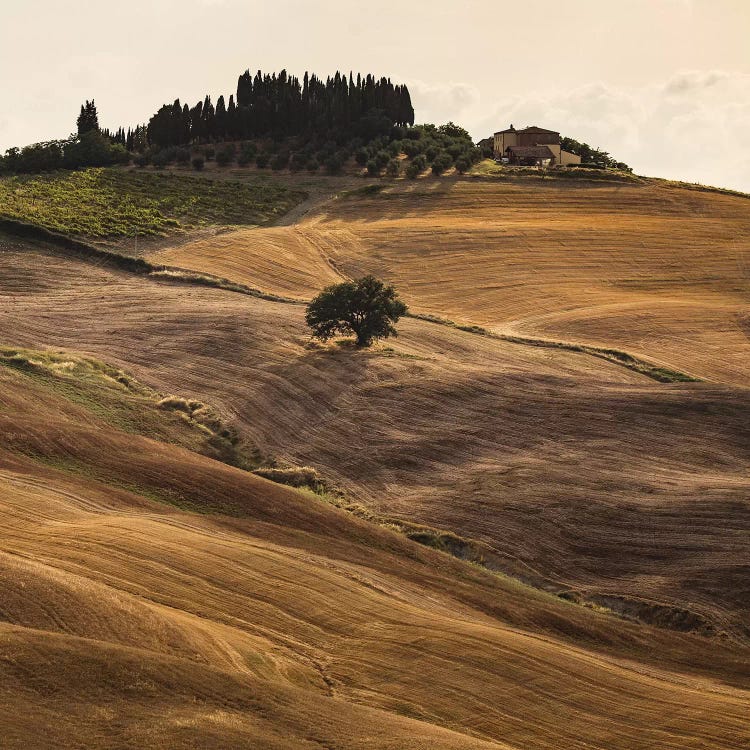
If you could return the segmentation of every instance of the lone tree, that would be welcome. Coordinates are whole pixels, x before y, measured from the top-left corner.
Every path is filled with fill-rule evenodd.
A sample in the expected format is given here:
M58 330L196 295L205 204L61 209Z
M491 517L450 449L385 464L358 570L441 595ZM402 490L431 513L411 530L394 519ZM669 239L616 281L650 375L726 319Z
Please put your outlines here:
M355 333L357 347L369 347L375 339L398 335L394 325L407 311L407 307L399 298L393 286L385 284L370 274L357 280L329 286L313 299L307 308L306 321L313 331L313 336L325 341L338 334Z

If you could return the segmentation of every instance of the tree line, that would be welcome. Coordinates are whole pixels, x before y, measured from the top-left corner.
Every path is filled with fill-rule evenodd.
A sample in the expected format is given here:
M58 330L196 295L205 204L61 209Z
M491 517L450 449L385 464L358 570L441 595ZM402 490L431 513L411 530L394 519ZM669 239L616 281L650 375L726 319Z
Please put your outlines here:
M610 156L608 152L590 146L589 144L580 142L570 137L563 137L561 140L561 148L566 151L573 153L581 157L582 162L581 166L593 167L603 169L616 169L624 171L632 172L632 169L626 163L621 162Z
M376 79L373 75L336 74L325 81L306 72L302 80L283 72L269 75L258 71L253 77L248 70L238 77L236 97L231 94L227 103L222 94L214 105L209 95L191 107L177 99L171 104L165 104L150 119L145 129L148 143L162 148L200 143L244 140L267 136L280 139L303 135L326 137L338 140L343 136L374 136L394 125L414 125L414 111L408 89L405 85L395 85L387 78ZM142 143L142 134L135 129L124 133L124 145L131 151L138 150ZM117 139L123 136L122 131L118 131Z
M112 130L100 128L95 101L85 101L77 120L77 132L67 138L10 149L0 159L0 171L23 173L127 163L136 155L136 163L161 165L173 159L174 149L214 143L268 139L277 144L294 141L295 150L304 151L309 165L317 158L334 170L354 149L377 138L390 138L393 128L407 128L414 124L414 111L407 85L392 84L389 78L337 73L324 81L314 74L305 73L302 80L285 72L265 74L261 70L252 76L248 70L238 77L236 97L232 94L227 102L222 94L214 104L209 94L192 107L177 100L160 108L146 124Z

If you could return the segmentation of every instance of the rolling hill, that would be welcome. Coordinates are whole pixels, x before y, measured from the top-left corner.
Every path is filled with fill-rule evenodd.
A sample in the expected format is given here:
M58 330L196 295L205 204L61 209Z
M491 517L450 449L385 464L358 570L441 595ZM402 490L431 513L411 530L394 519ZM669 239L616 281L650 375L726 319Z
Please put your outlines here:
M27 712L33 711L41 747L149 747L742 748L750 741L749 426L746 199L652 182L628 184L555 183L466 178L393 183L378 192L335 188L327 198L312 196L278 224L156 245L148 260L219 277L298 301L339 279L372 271L396 283L413 312L455 321L460 326L404 319L398 338L367 351L310 342L301 305L140 275L71 255L53 244L0 237L2 380L2 616L3 697L8 747L30 746ZM273 484L245 469L263 463L314 467L333 490L326 497ZM554 341L617 350L695 378L695 382L659 382L616 361L549 343ZM202 420L166 406L192 400L211 417ZM444 538L462 560L430 547Z
M321 207L294 226L226 236L218 243L196 242L159 255L164 261L249 282L269 291L305 297L337 275L350 276L370 272L392 279L414 310L507 332L618 348L683 369L704 379L740 385L748 385L747 297L750 286L749 216L747 198L688 189L656 181L638 183L461 179L456 180L401 182L376 193L345 196Z

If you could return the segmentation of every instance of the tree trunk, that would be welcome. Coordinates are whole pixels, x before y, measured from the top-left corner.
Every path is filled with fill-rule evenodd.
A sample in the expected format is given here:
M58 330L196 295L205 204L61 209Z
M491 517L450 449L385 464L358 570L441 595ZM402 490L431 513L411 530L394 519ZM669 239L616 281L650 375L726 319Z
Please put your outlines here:
M372 342L372 338L368 336L364 333L357 332L356 345L359 347L369 347Z

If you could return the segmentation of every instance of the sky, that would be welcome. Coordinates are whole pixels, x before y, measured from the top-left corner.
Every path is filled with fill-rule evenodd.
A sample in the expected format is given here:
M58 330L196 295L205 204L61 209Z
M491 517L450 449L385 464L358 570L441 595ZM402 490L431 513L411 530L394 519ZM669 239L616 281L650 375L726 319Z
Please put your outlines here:
M0 0L0 150L70 134L82 101L95 98L102 126L134 125L147 120L162 104L178 98L193 104L209 92L215 98L234 92L238 75L246 69L301 74L306 70L325 76L338 70L384 75L409 86L418 122L458 122L479 139L508 126L540 125L606 150L641 173L750 191L750 0L449 0L314 0L129 0L125 3L103 3L99 0Z

